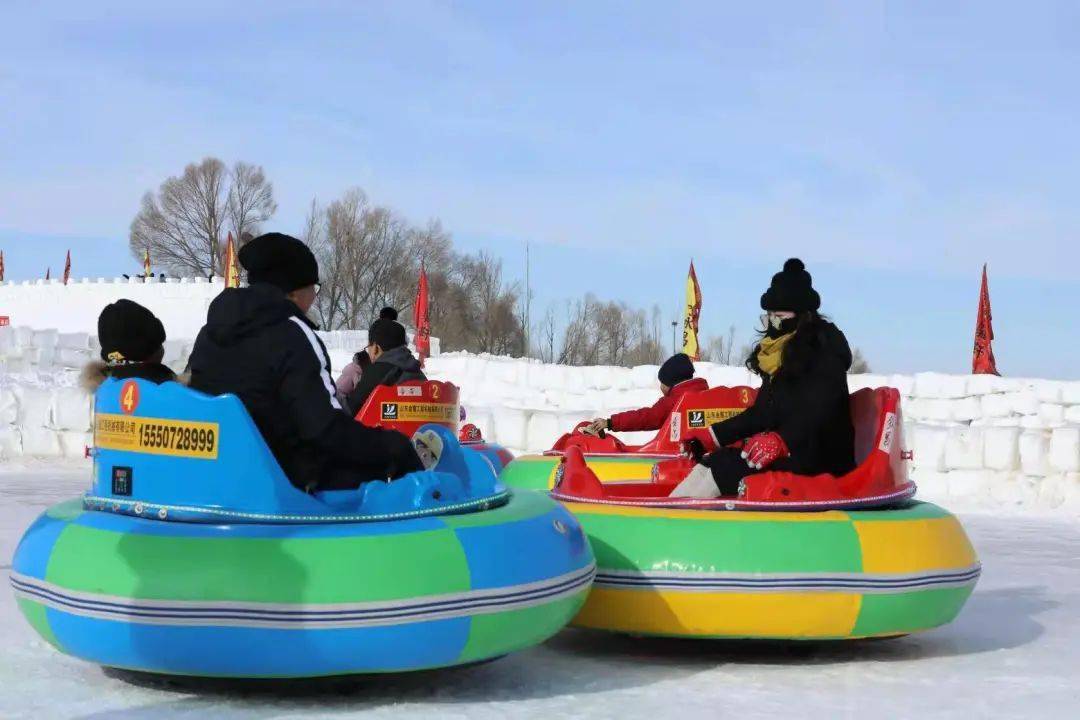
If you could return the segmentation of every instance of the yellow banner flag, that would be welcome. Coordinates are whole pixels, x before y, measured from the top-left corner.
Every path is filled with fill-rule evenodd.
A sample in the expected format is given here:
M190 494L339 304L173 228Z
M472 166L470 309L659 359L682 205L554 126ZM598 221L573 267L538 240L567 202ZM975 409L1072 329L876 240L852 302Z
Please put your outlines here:
M225 254L224 271L225 287L230 288L238 288L240 285L240 268L233 238L230 231L227 237L227 242Z
M700 288L692 260L691 260L686 287L686 306L683 327L683 352L693 360L699 360L700 348L698 336L699 326L699 320L702 301Z

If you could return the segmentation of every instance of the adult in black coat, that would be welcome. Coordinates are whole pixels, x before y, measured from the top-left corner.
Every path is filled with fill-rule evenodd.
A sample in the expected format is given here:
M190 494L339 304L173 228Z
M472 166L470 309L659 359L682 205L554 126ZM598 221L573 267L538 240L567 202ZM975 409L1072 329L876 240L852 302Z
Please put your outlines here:
M412 471L423 469L409 438L395 431L369 428L353 421L336 397L328 354L306 314L317 297L318 263L307 246L295 238L275 233L257 237L240 249L239 260L248 273L250 287L225 289L210 305L206 324L198 335L190 359L191 387L210 394L234 393L241 399L292 484L306 491L355 487L367 480L393 478Z
M708 471L694 471L676 491L677 496L737 495L743 477L766 469L809 475L824 473L842 475L854 468L854 430L850 414L847 374L853 357L843 332L817 312L821 301L801 260L788 260L760 301L767 313L763 335L746 362L748 368L760 376L763 382L753 405L738 415L715 424L709 429L719 449L710 455L699 455L699 461ZM740 449L725 446L744 441ZM705 478L711 478L716 487L708 486Z
M365 351L371 363L363 367L360 379L353 391L347 395L346 404L354 414L359 413L367 399L378 386L392 386L406 382L427 380L420 363L408 349L405 329L397 320L397 312L392 308L383 308L379 318L369 327L369 344Z

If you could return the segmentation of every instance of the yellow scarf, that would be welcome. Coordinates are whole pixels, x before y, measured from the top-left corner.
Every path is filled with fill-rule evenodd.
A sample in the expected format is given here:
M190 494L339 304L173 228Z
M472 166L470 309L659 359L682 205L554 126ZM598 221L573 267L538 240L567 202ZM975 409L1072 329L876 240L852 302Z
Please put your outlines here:
M772 377L781 368L783 349L796 333L792 332L776 338L763 337L760 342L757 357L758 364L762 371Z

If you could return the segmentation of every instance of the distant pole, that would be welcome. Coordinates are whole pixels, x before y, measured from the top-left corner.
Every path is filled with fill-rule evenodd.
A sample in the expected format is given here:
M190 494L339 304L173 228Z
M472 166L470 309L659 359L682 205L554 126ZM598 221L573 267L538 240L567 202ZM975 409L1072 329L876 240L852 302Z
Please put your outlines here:
M676 333L678 325L678 321L674 319L671 323L672 329L672 352L674 355L677 351L677 344Z
M524 330L525 340L524 357L529 358L531 349L530 341L531 329L531 295L530 272L530 251L529 242L526 240L525 255L525 281L526 286L525 311L525 325Z

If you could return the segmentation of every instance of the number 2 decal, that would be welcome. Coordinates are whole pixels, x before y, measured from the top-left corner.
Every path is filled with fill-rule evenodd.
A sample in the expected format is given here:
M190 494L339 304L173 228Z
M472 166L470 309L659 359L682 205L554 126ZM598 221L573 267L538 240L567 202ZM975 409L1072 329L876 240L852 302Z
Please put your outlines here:
M432 385L432 398L437 401L440 397L441 391L441 386L437 385Z

